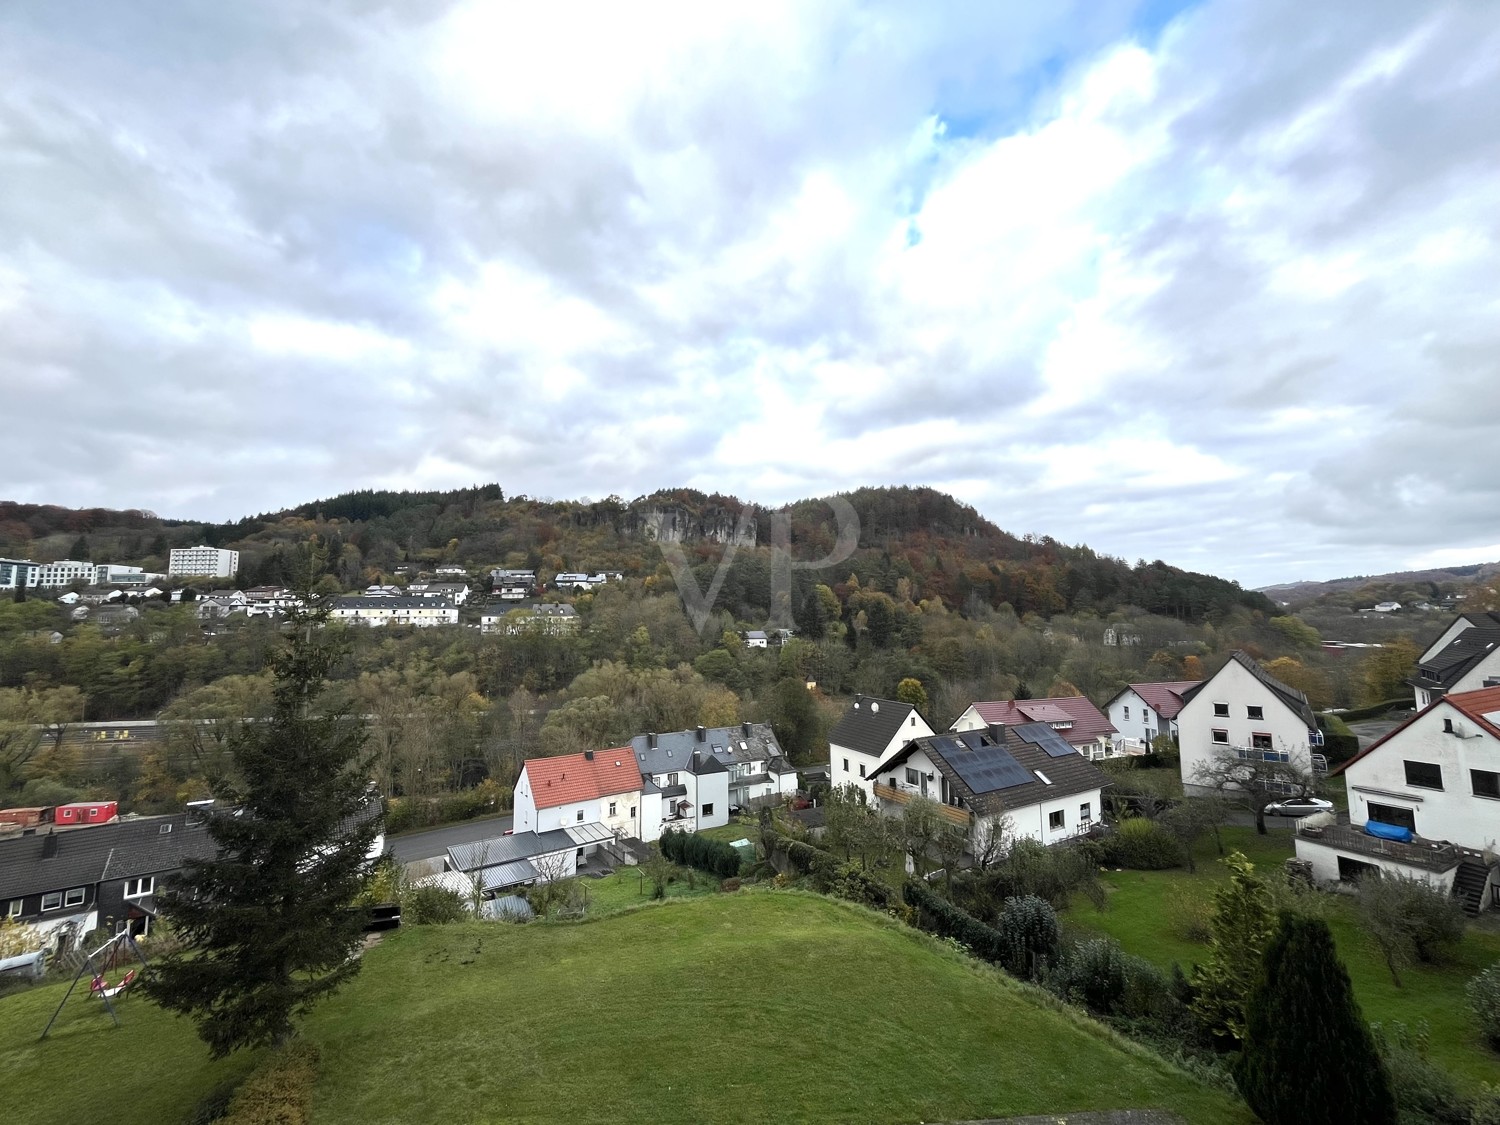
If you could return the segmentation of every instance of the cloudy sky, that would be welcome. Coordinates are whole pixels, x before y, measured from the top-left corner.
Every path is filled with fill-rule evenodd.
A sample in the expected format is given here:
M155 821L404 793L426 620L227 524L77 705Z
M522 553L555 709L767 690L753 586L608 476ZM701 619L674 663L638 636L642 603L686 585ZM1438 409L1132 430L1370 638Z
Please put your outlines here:
M1500 17L1494 4L1278 0L1058 4L666 3L98 3L6 5L0 26L0 397L7 499L142 508L181 518L234 518L360 487L455 487L488 480L533 496L599 498L688 485L770 504L874 483L933 484L973 504L1003 527L1219 573L1252 584L1500 557Z

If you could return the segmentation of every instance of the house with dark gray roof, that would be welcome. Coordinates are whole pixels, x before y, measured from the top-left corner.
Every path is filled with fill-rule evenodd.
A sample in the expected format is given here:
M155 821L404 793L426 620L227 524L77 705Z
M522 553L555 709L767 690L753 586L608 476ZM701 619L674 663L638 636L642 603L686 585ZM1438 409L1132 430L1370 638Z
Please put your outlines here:
M1304 787L1299 780L1308 778L1323 761L1318 753L1323 741L1306 694L1279 681L1244 651L1236 651L1216 673L1182 693L1183 704L1177 715L1183 783L1190 796L1207 792L1196 779L1204 768L1227 758L1288 765L1285 779L1271 782L1288 793L1300 793Z
M1088 832L1099 820L1103 789L1110 784L1104 773L1045 722L993 726L914 738L880 761L871 774L873 798L878 809L898 817L915 797L936 801L945 820L970 832L970 847L977 855L994 850L1007 842L1024 836L1050 845Z
M1452 636L1445 644L1430 647L1420 660L1414 675L1406 681L1413 688L1415 708L1419 710L1447 694L1473 691L1500 685L1500 614L1496 614L1497 622L1491 623L1488 614L1471 614L1459 618L1455 625L1465 625L1460 629L1451 628L1444 634Z
M910 704L856 694L854 701L829 734L830 750L830 783L834 786L853 784L863 789L867 797L872 796L870 779L880 761L912 739L932 735L934 731Z
M650 732L634 736L629 745L647 787L642 793L649 807L652 789L661 793L661 830L680 827L691 831L727 824L732 808L750 808L767 800L777 800L797 790L797 774L767 723L745 723L727 727L701 727L666 733Z

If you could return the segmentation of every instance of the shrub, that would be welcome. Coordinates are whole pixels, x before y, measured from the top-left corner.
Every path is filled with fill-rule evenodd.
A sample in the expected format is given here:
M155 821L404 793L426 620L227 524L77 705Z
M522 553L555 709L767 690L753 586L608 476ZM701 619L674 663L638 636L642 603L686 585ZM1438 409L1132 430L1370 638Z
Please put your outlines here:
M1006 853L986 869L958 877L955 881L955 895L975 917L993 924L1007 898L1034 896L1047 900L1056 909L1066 909L1074 893L1082 893L1097 906L1104 906L1105 895L1098 878L1098 859L1088 846L1046 846L1028 837L1014 842Z
M402 900L403 921L418 925L437 925L463 921L470 917L469 905L458 892L438 885L426 885L410 889Z
M1101 841L1103 863L1107 865L1140 870L1160 870L1178 867L1182 861L1182 850L1177 840L1156 821L1139 816L1120 821L1115 832Z
M1044 975L1048 966L1056 962L1061 940L1060 930L1055 912L1049 903L1035 895L1007 899L996 926L1000 939L1000 963L1012 974L1025 979L1038 979Z
M1500 1125L1500 1086L1483 1083L1472 1104L1468 1125Z
M673 861L717 876L722 879L740 875L742 860L739 852L725 841L717 840L698 833L687 833L674 830L669 830L661 835L660 845L663 854Z
M1466 984L1466 994L1468 1003L1478 1022L1482 1036L1493 1048L1500 1049L1500 961L1478 974Z
M1356 897L1363 928L1382 954L1395 983L1400 986L1399 968L1417 961L1432 963L1445 959L1462 940L1465 921L1457 901L1421 879L1383 873L1360 880Z
M1122 951L1113 940L1102 938L1084 942L1074 948L1059 973L1065 999L1081 1004L1095 1014L1103 1016L1113 1013L1125 995L1127 984L1126 968Z
M1174 935L1186 941L1207 944L1212 936L1213 903L1189 883L1174 883L1169 886L1165 898L1164 907Z
M1429 1032L1424 1021L1413 1029L1398 1021L1387 1025L1377 1024L1371 1029L1377 1049L1389 1074L1403 1125L1470 1125L1470 1105L1451 1076L1428 1058Z
M858 864L848 863L838 867L827 888L830 893L849 901L883 910L889 905L890 891L883 883L868 874Z
M915 925L942 938L951 938L963 944L977 957L995 963L1001 963L1002 938L996 930L978 921L964 911L936 895L926 884L916 880L909 880L903 885L902 895L905 903L915 911Z
M286 1047L254 1071L240 1086L229 1103L228 1111L221 1120L226 1125L304 1125L309 1121L312 1094L317 1075L318 1051L311 1043L299 1042Z
M720 885L721 892L730 893L740 890L742 885L741 879L737 877L733 877L722 881Z

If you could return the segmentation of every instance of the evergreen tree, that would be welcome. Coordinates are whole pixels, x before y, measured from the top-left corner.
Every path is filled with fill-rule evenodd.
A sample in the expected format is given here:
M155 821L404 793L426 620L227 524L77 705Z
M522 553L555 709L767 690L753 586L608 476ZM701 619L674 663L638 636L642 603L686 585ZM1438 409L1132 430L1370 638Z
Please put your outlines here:
M1222 861L1230 870L1230 882L1215 892L1210 942L1211 952L1206 964L1196 969L1194 984L1198 994L1193 1008L1216 1040L1231 1046L1243 1035L1245 1001L1257 979L1264 950L1274 928L1269 893L1264 881L1254 874L1254 864L1237 850Z
M285 1043L294 1033L293 1019L353 977L361 962L350 957L360 942L363 920L350 906L372 868L367 855L380 829L380 815L372 815L362 725L337 712L320 712L315 705L339 650L320 627L324 613L294 610L285 643L270 661L275 682L271 718L239 727L229 742L237 779L234 792L223 794L235 809L211 814L207 831L219 850L213 859L188 861L183 873L159 898L163 915L186 940L187 950L160 963L146 983L147 993L163 1007L193 1017L216 1059L242 1047Z
M1363 1125L1395 1125L1398 1113L1390 1079L1354 996L1347 972L1337 956L1327 923L1282 911L1279 927L1265 951L1260 977L1247 1000L1243 1053L1235 1067L1235 1080L1248 1104L1269 1125L1336 1125L1343 1122L1359 1122Z

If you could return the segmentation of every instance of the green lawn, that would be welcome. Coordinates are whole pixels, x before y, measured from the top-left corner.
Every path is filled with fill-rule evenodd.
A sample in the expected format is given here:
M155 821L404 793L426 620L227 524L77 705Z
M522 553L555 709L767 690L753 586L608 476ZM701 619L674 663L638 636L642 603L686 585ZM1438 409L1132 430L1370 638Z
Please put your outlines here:
M587 893L587 913L596 914L647 903L651 900L651 883L636 867L622 867L613 874L600 879L582 879L581 883ZM695 886L690 886L686 877L679 878L669 883L666 890L668 899L696 897L716 891L720 881L712 876L695 871L694 877Z
M1251 1122L1243 1107L1053 1001L872 912L807 894L761 890L660 904L578 923L515 925L474 923L398 931L368 953L361 977L309 1017L304 1033L323 1050L313 1119L321 1124L425 1121L717 1122L786 1121L917 1121L1139 1106L1168 1106L1191 1122ZM27 1121L71 1123L113 1105L131 1120L181 1121L204 1091L243 1072L250 1059L210 1065L188 1026L131 997L121 1031L79 1001L58 1037L42 1045L34 1040L60 990L50 987L0 1000L0 1062L10 1105L28 1107Z
M1403 988L1396 989L1378 952L1361 933L1351 902L1340 897L1330 903L1329 923L1366 1017L1373 1022L1400 1021L1413 1025L1424 1019L1430 1024L1432 1057L1469 1084L1500 1078L1500 1056L1482 1045L1465 1002L1464 985L1477 971L1500 959L1500 934L1470 929L1455 963L1438 968L1416 967L1403 972ZM1183 936L1181 920L1193 902L1206 902L1226 875L1210 838L1197 849L1198 873L1190 876L1185 870L1158 872L1122 871L1103 875L1110 893L1108 909L1101 913L1085 902L1076 903L1064 919L1074 927L1112 935L1126 950L1168 967L1174 960L1186 970L1206 956L1206 946ZM1263 871L1272 869L1293 853L1289 833L1258 837L1251 828L1225 829L1225 847L1244 851Z

